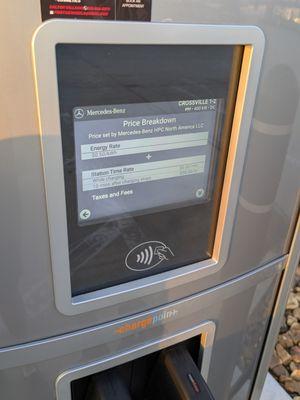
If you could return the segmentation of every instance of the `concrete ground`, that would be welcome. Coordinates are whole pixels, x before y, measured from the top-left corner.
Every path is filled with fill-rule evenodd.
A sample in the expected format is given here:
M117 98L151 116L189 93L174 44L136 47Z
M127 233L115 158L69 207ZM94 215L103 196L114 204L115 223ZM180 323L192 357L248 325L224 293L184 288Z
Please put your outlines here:
M279 384L272 376L268 373L264 386L262 394L260 398L260 400L291 400L291 398L288 394Z

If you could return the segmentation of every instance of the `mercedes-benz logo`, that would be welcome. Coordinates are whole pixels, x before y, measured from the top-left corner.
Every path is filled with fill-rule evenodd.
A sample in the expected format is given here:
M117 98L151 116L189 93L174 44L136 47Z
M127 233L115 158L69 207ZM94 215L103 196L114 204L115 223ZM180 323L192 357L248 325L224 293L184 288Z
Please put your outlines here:
M74 117L77 119L82 119L84 116L84 110L82 108L78 108L74 110Z

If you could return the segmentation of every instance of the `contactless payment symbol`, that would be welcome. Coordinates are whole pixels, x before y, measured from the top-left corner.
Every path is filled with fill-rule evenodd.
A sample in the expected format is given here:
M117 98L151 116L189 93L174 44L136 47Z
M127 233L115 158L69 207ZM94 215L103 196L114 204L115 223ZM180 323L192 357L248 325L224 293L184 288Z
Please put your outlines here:
M83 109L81 108L76 108L74 111L74 117L77 119L81 119L84 117L84 113L85 114Z
M168 260L174 256L174 254L168 246L162 242L158 241L150 241L141 243L130 250L125 259L125 263L126 267L134 271L143 271L148 270L157 266L163 262Z

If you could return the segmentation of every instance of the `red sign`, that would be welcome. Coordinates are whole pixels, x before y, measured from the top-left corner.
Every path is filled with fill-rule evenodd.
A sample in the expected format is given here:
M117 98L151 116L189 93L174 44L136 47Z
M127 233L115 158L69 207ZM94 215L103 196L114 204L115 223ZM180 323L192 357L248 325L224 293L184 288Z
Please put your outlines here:
M151 0L41 0L42 20L57 18L79 19L116 20L151 21Z
M115 20L115 0L41 0L42 19L43 21L48 19L55 18L68 18L91 19L98 19Z

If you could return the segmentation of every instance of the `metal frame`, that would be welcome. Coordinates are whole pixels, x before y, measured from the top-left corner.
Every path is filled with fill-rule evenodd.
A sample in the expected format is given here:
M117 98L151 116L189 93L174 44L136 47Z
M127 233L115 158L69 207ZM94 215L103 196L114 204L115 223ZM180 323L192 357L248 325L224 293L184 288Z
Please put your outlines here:
M224 26L180 24L142 23L52 20L42 24L35 33L32 41L33 59L38 105L47 205L55 300L58 310L64 314L72 315L136 299L187 283L216 272L224 266L228 255L238 198L239 187L243 169L253 109L264 47L264 35L259 28L251 26ZM69 263L67 227L61 136L56 65L55 45L59 43L120 44L154 44L243 45L244 52L227 162L212 258L156 275L78 296L72 298Z
M205 380L207 380L215 332L215 323L208 321L188 330L145 344L113 356L85 365L72 369L61 374L56 381L56 396L57 400L72 400L71 393L71 382L74 380L103 371L125 363L154 352L165 348L183 341L197 335L201 335L202 355L201 373Z
M0 370L14 368L38 363L56 358L63 358L68 355L79 352L84 355L86 349L97 348L101 349L106 344L111 344L110 349L122 341L125 349L127 341L135 335L134 344L138 346L152 339L157 340L163 335L167 336L175 334L177 329L180 333L180 325L185 329L191 329L203 322L207 321L208 317L201 319L203 311L214 304L221 304L228 299L239 295L263 281L279 275L285 264L288 257L284 256L255 270L214 287L177 301L124 318L79 330L26 343L0 348ZM139 324L143 321L148 320L157 318L156 323L145 328L139 327L135 330L120 331L127 324ZM171 315L171 318L158 319L157 315ZM182 321L190 321L185 323Z
M271 359L275 346L277 338L283 318L290 290L292 286L296 271L300 258L300 215L298 211L298 218L290 250L287 261L279 287L279 291L276 300L264 348L257 373L252 392L251 399L249 400L259 400L265 381L270 364Z

